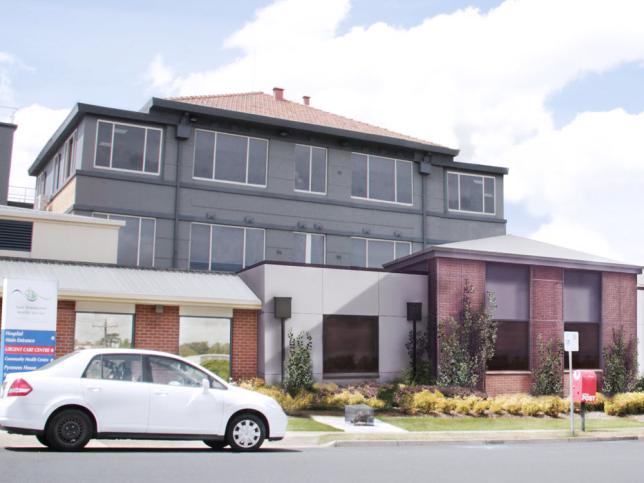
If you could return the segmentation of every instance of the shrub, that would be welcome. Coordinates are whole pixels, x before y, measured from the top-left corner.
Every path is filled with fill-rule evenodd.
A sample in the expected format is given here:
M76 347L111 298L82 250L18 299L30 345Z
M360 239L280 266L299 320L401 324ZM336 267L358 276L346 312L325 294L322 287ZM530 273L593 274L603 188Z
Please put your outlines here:
M287 392L293 397L303 390L309 390L313 385L314 381L313 377L311 356L312 342L312 336L307 332L302 332L295 337L292 332L290 330L288 335L289 345L288 358L286 362L284 386Z
M474 292L473 286L466 280L463 295L461 320L458 321L451 317L443 320L439 327L440 349L440 373L438 381L439 386L461 386L473 388L480 384L484 376L487 363L493 356L496 340L497 326L492 316L495 304L493 295L488 293L488 300L487 307L483 307L477 311L472 308L471 296Z
M604 404L604 409L607 415L623 416L631 414L640 414L644 413L644 393L636 392L631 393L623 393L617 394L611 398L606 400Z
M613 329L611 342L603 351L604 359L603 392L610 394L614 394L632 391L635 387L637 366L636 359L636 349L633 340L625 341L623 328L621 325L617 330Z
M644 375L643 377L638 377L635 383L634 391L643 392L644 392Z
M553 337L548 340L544 340L540 334L537 340L538 362L536 367L533 371L533 382L531 392L534 395L561 395L563 390L563 382L562 378L563 370L563 346Z

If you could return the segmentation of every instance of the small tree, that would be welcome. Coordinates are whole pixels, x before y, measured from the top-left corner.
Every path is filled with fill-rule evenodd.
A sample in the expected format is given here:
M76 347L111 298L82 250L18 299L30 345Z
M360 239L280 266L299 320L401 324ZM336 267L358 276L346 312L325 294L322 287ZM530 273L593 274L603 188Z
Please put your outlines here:
M422 385L428 385L432 383L432 365L429 352L429 339L426 331L417 332L416 339L416 352L415 356L416 366L416 371L415 376L413 371L414 357L414 351L413 330L409 330L408 340L405 345L409 359L409 366L405 374L405 380L406 384L413 385L421 384Z
M563 391L563 345L554 338L555 337L545 340L540 334L537 339L537 345L538 361L536 366L533 371L533 382L531 390L533 395L561 395Z
M295 337L290 329L288 334L289 344L288 358L285 367L285 373L284 387L288 393L294 396L301 391L306 389L310 389L314 383L311 358L312 338L308 332L301 332Z
M603 351L604 359L603 392L608 394L612 394L631 391L635 388L637 372L636 359L636 349L632 339L628 341L625 340L622 325L616 330L612 329L612 341Z
M466 279L463 294L463 308L460 322L451 317L443 320L439 327L440 361L439 366L440 372L438 382L439 386L458 386L474 388L482 382L488 361L493 357L496 343L497 325L492 316L496 306L494 296L488 293L487 305L478 310L472 308L471 298L474 293L474 287Z

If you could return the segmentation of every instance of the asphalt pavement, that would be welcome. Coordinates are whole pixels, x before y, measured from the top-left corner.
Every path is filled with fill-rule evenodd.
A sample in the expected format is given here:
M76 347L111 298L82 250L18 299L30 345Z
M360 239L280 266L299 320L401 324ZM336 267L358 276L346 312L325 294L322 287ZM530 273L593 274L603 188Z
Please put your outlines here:
M396 482L536 482L644 482L644 441L617 441L612 442L574 442L491 444L437 444L428 446L327 448L292 449L282 448L268 448L252 454L237 454L230 451L216 452L206 448L192 447L162 448L129 447L91 448L78 453L54 453L39 447L7 447L0 450L0 481L26 483L93 482L159 482L188 483L211 482L275 482L284 483L349 482L353 483Z

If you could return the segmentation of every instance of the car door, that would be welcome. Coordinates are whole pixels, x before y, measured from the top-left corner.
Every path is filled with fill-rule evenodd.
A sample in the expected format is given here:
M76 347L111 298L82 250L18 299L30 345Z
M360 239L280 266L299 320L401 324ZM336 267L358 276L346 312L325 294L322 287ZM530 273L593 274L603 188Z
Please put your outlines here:
M217 383L204 372L177 359L166 356L145 356L150 383L150 406L148 432L159 434L183 434L216 435L221 433L220 426L222 421L223 403L225 388L216 388ZM201 383L205 377L211 384L211 388L204 390Z
M143 362L141 354L109 354L96 355L90 362L82 377L83 396L96 417L100 433L145 433L147 429L150 394L150 385L144 381L143 372Z

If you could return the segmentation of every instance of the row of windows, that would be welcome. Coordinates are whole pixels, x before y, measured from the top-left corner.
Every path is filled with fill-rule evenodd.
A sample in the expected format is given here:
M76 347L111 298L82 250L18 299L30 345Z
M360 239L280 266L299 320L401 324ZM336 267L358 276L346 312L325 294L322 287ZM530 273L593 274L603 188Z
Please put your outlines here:
M180 317L179 326L179 354L196 363L204 365L223 378L227 380L230 374L230 343L231 339L230 320L225 318L189 317ZM93 348L133 348L135 318L134 314L118 314L78 312L76 315L74 345L75 350Z
M260 187L267 187L268 140L260 138L196 129L194 138L193 167L193 178L198 179ZM94 163L96 167L158 175L160 171L162 152L162 129L101 120L97 124ZM411 206L413 202L413 162L380 156L352 153L352 173L351 198L400 204ZM447 202L449 211L495 215L495 181L493 177L449 172L447 176ZM326 148L296 144L294 148L294 190L298 192L325 195L327 191L328 157ZM69 167L76 164L63 162L62 154L54 160L56 180L68 179ZM51 192L56 192L57 180Z
M54 155L52 165L50 171L43 170L36 181L36 190L39 195L49 195L55 193L72 177L76 170L80 158L79 151L80 140L77 131L74 131L66 141L58 152Z

